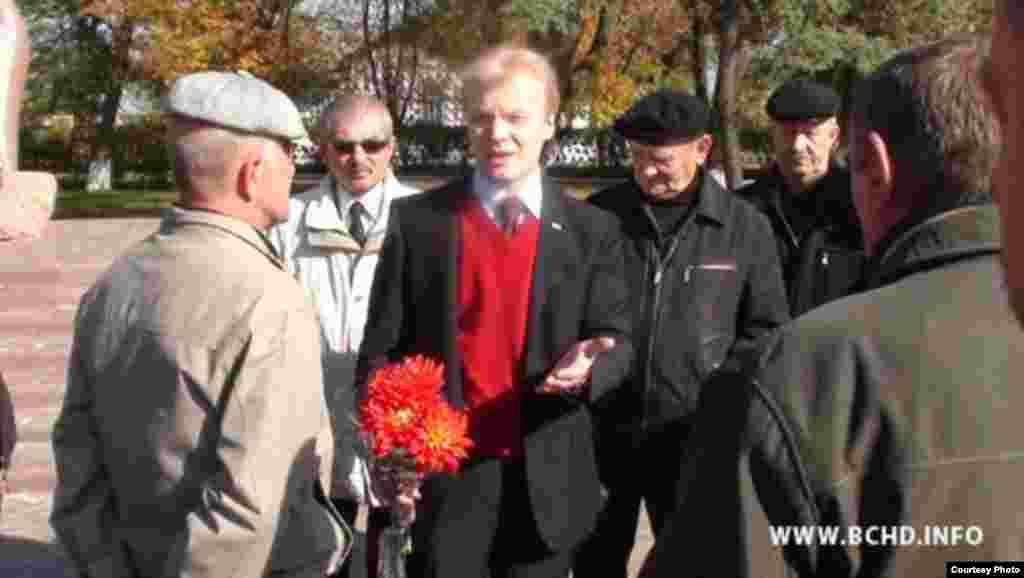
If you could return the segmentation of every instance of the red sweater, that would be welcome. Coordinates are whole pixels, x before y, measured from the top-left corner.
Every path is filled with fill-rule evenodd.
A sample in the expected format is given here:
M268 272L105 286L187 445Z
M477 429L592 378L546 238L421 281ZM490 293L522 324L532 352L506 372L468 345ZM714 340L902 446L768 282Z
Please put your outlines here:
M523 450L519 380L523 354L533 270L540 224L531 214L526 217L511 237L507 237L475 198L465 205L460 215L461 243L458 289L458 342L462 355L464 371L464 397L469 410L471 434L476 443L474 453L477 457L522 456Z

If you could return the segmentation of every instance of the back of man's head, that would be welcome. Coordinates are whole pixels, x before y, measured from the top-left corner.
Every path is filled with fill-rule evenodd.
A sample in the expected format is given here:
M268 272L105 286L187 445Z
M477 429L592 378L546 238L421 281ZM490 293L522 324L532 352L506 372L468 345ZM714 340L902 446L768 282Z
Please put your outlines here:
M977 36L959 36L899 53L856 86L852 105L850 142L851 148L862 144L868 131L876 132L885 143L894 169L898 202L911 212L933 211L990 200L991 173L998 154L999 139L998 124L987 106L979 69L989 53L989 39Z
M175 154L175 173L185 206L214 209L262 228L287 218L288 194L294 172L291 155L297 142L308 138L300 113L289 97L269 84L247 73L206 71L186 75L177 79L164 98L164 108L170 119L169 139Z
M233 166L246 142L246 136L205 122L181 117L171 118L168 136L173 151L174 171L176 182L185 200L196 195L208 195L212 193L228 193L227 187L236 167Z

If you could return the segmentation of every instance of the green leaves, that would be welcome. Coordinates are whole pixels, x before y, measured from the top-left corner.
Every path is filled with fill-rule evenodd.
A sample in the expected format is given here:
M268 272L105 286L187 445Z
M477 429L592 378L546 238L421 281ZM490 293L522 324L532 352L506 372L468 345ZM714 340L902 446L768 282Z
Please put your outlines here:
M578 7L575 0L510 0L508 15L522 20L528 27L532 31L544 32L550 30L554 30L563 34L569 34L578 28Z

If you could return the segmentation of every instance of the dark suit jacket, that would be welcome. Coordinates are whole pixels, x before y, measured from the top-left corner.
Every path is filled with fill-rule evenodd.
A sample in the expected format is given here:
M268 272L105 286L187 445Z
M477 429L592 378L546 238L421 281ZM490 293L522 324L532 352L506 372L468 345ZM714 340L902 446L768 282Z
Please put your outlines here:
M615 216L563 195L556 185L545 180L539 238L531 290L524 356L521 366L526 473L530 500L541 538L555 552L573 546L591 531L602 503L594 456L591 416L588 407L622 382L633 360L627 290L623 275L623 244ZM456 296L460 240L457 216L461 205L471 199L470 180L459 180L425 194L393 201L387 237L375 275L366 330L357 366L356 385L363 390L372 369L410 354L428 354L446 362L446 392L454 405L462 405L462 365L456 345ZM618 346L596 359L587 396L539 395L533 392L560 357L579 340L602 335L614 336Z

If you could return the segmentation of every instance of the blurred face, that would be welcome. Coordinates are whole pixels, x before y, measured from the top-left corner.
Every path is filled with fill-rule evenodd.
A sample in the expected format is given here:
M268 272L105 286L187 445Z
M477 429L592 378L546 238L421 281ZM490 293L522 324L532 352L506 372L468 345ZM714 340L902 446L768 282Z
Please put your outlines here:
M257 194L254 201L265 218L266 227L282 222L287 221L289 213L289 200L292 182L295 172L294 158L295 144L289 141L268 139L264 143L264 148L257 178Z
M632 167L634 178L647 197L656 200L671 199L686 191L694 180L699 168L705 161L710 151L712 141L710 135L705 135L685 143L658 146L629 141L629 147L632 158Z
M1017 198L1020 192L1017 182L1024 182L1024 119L1021 101L1024 97L1024 85L1018 80L1015 63L1017 56L1024 55L1024 38L1009 28L1003 2L996 2L997 7L993 25L991 59L983 73L992 108L1002 127L1003 146L992 180L994 197L1001 210L1003 233L1002 256L1011 303L1018 319L1024 324L1024 200Z
M793 121L776 122L772 128L773 147L777 163L784 177L791 186L797 186L798 190L792 192L803 192L810 188L828 172L831 153L839 135L838 125L834 117L823 120Z
M502 183L513 186L521 184L532 174L539 170L543 144L554 135L553 117L546 110L544 83L530 74L522 72L512 72L503 79L484 88L467 102L470 145L477 162L478 169L483 175Z
M329 170L341 187L356 197L361 196L383 181L388 173L394 150L394 141L386 111L375 108L347 112L342 111L333 121L334 128L321 148L324 161Z

